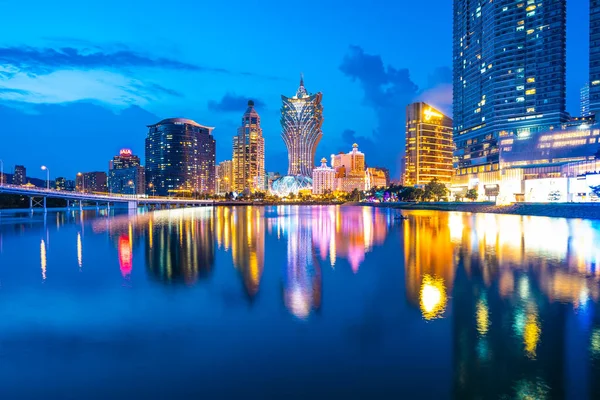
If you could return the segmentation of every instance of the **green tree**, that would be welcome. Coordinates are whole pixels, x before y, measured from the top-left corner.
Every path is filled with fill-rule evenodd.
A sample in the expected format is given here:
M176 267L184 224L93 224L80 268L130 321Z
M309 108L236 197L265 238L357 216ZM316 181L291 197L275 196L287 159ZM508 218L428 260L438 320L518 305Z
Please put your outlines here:
M478 198L478 194L477 189L469 189L466 194L465 197L470 200L473 201L474 201Z
M437 178L434 178L425 186L423 198L427 200L432 200L439 201L444 198L446 198L448 194L448 190L444 184L440 182Z
M462 193L459 192L454 195L455 199L455 201L459 201L458 202L462 201L462 200L464 196Z

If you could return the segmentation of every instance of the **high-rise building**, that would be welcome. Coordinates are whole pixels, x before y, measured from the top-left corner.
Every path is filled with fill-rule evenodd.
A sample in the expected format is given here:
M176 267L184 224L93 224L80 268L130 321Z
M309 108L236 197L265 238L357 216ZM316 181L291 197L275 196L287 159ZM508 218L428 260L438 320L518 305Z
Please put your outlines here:
M453 173L453 149L454 151L452 120L438 110L423 102L416 102L406 107L406 138L405 155L406 163L404 179L406 186L424 185L437 178L442 183L450 185Z
M13 182L14 185L22 185L26 184L26 170L25 166L20 165L16 165L14 169Z
M113 157L109 164L109 170L118 169L122 169L134 167L140 167L140 158L136 155L134 155L130 149L121 149L118 155Z
M589 83L589 92L590 112L594 114L600 112L600 0L590 0L590 37L589 44L590 48L589 61L589 72L590 76Z
M215 189L215 140L212 134L214 128L201 125L192 120L180 118L172 118L163 120L154 125L150 125L145 144L146 178L148 182L149 192L158 195L167 195L180 193L186 195L191 195L195 192L213 193Z
M349 153L341 153L331 156L331 161L332 167L335 171L337 180L336 186L336 190L347 192L351 192L355 189L360 190L365 190L367 185L365 168L366 166L364 153L358 150L358 144L354 143L352 149Z
M107 175L105 172L97 171L96 172L78 173L76 177L76 187L78 191L89 193L105 193L108 191L107 184Z
M389 185L389 179L386 175L385 171L381 169L377 168L367 168L366 173L366 182L367 180L366 189L376 188L380 188L385 187L386 189Z
M461 175L499 170L499 158L498 139L502 136L511 134L526 135L546 130L567 120L566 101L566 0L488 1L454 0L453 49L453 100L455 155L455 174Z
M233 164L231 160L223 161L216 166L216 193L221 194L228 193L233 191L233 182L234 178L233 169Z
M108 180L110 193L129 194L145 194L150 188L146 188L145 177L145 169L140 165L126 168L112 169L109 172Z
M281 95L283 104L281 110L281 114L282 136L288 151L288 175L310 177L315 164L315 154L317 146L322 137L322 132L321 128L323 121L322 93L309 94L304 86L303 78L301 78L299 87L295 96L289 98Z
M254 107L254 102L250 100L246 111L242 117L242 123L233 139L233 155L232 159L233 167L233 190L240 192L247 190L265 190L264 184L265 180L264 153L264 140L260 123L260 117Z
M580 113L582 117L585 117L591 115L590 108L590 90L589 83L586 83L580 90Z
M313 183L312 190L313 194L323 194L327 192L331 192L335 191L336 187L336 173L334 169L327 166L327 159L323 158L321 161L321 166L313 169L312 173L313 179Z

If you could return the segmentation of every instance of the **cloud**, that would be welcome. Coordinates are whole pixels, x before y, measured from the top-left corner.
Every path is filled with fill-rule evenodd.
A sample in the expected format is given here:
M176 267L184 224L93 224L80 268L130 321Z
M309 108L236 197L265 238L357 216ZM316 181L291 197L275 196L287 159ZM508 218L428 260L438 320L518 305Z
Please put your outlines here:
M450 67L437 67L428 77L428 88L421 93L417 98L416 101L423 101L429 104L443 112L448 116L452 116L453 93L452 78L452 71Z
M365 105L373 109L377 118L377 125L373 131L371 139L374 145L374 152L369 157L374 161L369 164L382 164L398 174L402 155L404 150L405 109L419 93L419 88L411 79L408 69L400 69L384 64L380 56L367 54L358 46L351 46L339 67L340 71L350 78L360 83L364 95L363 100ZM351 137L346 132L346 138Z
M226 93L221 99L217 101L211 100L208 103L208 108L210 111L221 112L236 112L243 113L247 107L248 100L253 100L256 108L261 109L265 109L265 104L263 101L249 97L238 95L234 93Z

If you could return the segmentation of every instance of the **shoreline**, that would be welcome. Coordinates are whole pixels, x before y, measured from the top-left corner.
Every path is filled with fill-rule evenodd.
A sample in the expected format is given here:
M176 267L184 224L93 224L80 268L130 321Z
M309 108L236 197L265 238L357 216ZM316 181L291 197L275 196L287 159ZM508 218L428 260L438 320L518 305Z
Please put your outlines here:
M484 213L548 217L600 220L600 204L592 203L518 203L502 206L491 202L481 203L472 203L460 202L442 203L444 202L430 203L425 202L417 203L360 203L354 202L345 204L355 206L367 206L405 210L428 210L453 212Z

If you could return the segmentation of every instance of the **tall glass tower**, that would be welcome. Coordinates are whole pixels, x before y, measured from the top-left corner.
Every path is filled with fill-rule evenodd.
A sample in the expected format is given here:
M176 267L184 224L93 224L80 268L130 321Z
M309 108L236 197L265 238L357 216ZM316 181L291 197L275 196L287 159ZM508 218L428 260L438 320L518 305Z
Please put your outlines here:
M492 1L454 0L453 49L453 77L454 139L456 146L454 157L454 167L457 175L497 170L499 161L498 138L507 135L528 135L557 126L569 119L566 110L566 0L498 0Z
M589 93L590 113L600 113L600 0L590 0L590 43L589 68L590 72Z
M250 100L246 111L242 117L242 123L233 139L233 190L240 192L246 189L253 190L265 190L264 143L264 139L260 122L260 117L254 107L254 102Z
M170 195L179 194L189 196L195 192L206 193L214 193L215 187L215 140L212 135L213 128L201 125L192 120L181 118L173 118L163 120L154 125L150 125L145 144L146 174L146 179L148 183L148 193L162 195Z
M282 137L288 150L288 175L297 176L311 177L312 171L314 167L315 154L317 146L322 137L322 132L321 128L323 121L323 108L321 104L322 98L322 93L310 94L306 91L302 78L301 78L299 87L295 96L289 98L281 95L283 104L281 110Z

